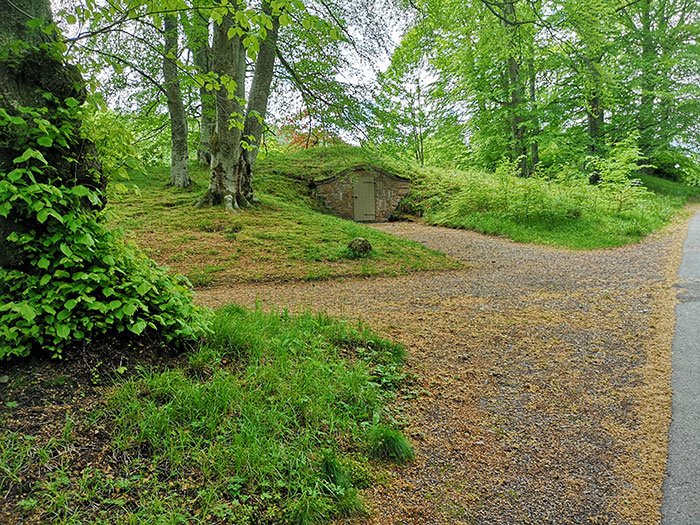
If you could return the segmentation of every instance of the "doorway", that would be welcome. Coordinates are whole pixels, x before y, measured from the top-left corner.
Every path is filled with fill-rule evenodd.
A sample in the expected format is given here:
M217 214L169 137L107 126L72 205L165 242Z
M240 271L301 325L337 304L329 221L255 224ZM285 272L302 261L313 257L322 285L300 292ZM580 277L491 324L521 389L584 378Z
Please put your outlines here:
M365 175L359 174L353 186L354 212L354 220L359 222L376 220L375 195L375 180L373 175Z

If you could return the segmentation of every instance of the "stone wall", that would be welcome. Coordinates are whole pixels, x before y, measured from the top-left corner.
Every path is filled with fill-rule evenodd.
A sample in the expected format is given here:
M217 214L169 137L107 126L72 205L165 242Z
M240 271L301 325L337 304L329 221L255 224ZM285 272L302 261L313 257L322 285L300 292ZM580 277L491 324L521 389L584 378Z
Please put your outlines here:
M410 181L392 175L384 171L366 167L356 167L343 171L339 175L316 182L316 195L322 202L324 206L339 216L347 219L354 220L354 210L353 187L359 175L373 176L375 183L375 221L387 221L403 196L407 194L410 189Z

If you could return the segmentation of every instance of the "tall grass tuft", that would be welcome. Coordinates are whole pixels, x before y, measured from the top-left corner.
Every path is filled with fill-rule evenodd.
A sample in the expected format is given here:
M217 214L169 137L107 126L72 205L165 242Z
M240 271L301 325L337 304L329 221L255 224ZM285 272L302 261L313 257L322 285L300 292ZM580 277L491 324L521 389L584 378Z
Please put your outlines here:
M370 432L371 454L375 457L401 464L410 463L414 458L413 450L409 442L400 432L385 425L380 424L372 427Z

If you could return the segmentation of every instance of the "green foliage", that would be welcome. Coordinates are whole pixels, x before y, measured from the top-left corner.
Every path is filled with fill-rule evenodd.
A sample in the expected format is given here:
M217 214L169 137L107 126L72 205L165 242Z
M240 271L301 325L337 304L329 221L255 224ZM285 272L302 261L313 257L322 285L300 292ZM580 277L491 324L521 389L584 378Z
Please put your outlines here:
M659 176L673 180L676 180L690 186L700 187L700 158L697 153L690 152L672 148L664 148L656 151L654 158L654 170Z
M639 179L630 178L640 170L640 165L643 155L637 144L639 139L638 135L631 134L626 138L612 146L606 157L589 157L589 166L599 178L599 185L607 201L616 204L616 211L619 212L641 202L648 192Z
M683 183L672 181L654 176L639 174L639 178L647 189L657 194L666 196L688 198L700 196L700 187L693 185L687 185Z
M140 154L135 145L135 136L126 118L114 112L107 110L97 110L90 106L86 106L83 110L82 133L95 144L104 174L112 181L129 179L128 170L142 169Z
M104 226L99 208L104 198L96 188L75 184L55 172L45 157L67 148L69 142L76 140L77 102L68 98L66 107L58 107L56 118L49 121L42 109L23 108L23 116L13 116L0 109L0 125L15 142L5 145L23 153L14 159L12 169L0 175L0 215L23 226L6 239L16 246L24 262L22 267L12 269L0 268L0 290L3 300L0 306L0 358L28 355L32 351L41 351L57 358L68 345L88 341L97 336L127 331L139 335L149 330L169 341L193 340L205 333L207 324L204 311L193 305L187 282L182 278L174 278L122 241L118 235Z
M700 180L697 154L699 150L700 84L696 81L700 63L697 42L700 29L700 4L683 0L650 0L622 6L619 2L607 0L582 0L574 2L464 2L460 0L421 0L403 4L412 23L394 50L389 70L379 80L375 96L374 126L370 126L370 139L391 154L405 155L415 148L416 138L422 133L421 145L427 165L494 171L503 158L528 157L521 174L529 174L531 169L547 170L569 165L579 170L587 155L607 156L607 145L635 130L643 161L659 176L692 184ZM419 79L430 79L419 103L415 90L407 89ZM440 130L442 121L455 120L453 129ZM438 145L452 154L446 156L435 150ZM457 128L467 132L454 136ZM429 124L426 132L421 123Z

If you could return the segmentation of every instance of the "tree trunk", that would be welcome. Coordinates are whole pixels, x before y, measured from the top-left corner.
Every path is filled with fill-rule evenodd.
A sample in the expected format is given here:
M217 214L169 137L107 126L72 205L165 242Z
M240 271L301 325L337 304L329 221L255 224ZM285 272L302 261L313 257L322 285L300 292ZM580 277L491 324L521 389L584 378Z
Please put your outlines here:
M279 22L278 17L273 18L272 28L268 30L257 57L242 130L239 126L243 110L241 102L245 95L245 50L240 36L235 35L229 41L227 33L233 22L226 16L221 25L215 28L213 51L213 69L220 77L228 72L233 72L236 85L234 96L230 98L224 85L216 94L216 125L211 148L211 175L209 188L201 200L200 205L214 205L223 204L229 209L233 210L251 205L257 201L252 188L252 179L261 140L274 69ZM263 2L263 10L269 14L270 6L268 2ZM239 122L231 126L231 116Z
M595 92L590 98L586 109L587 121L587 129L588 139L587 154L590 156L600 155L601 151L600 144L604 121L604 113L598 93Z
M73 128L73 137L66 147L55 144L41 151L52 169L51 180L37 180L60 186L84 185L92 189L103 190L106 185L93 143L79 137L80 120L68 120L58 110L70 97L81 103L86 100L86 93L81 75L75 67L66 65L58 58L38 46L56 40L52 33L51 37L39 29L29 30L26 24L31 18L38 18L50 22L52 18L49 0L0 0L0 94L0 105L10 116L20 116L19 107L46 108L45 119L57 125ZM15 217L11 209L7 218L0 216L0 268L24 268L24 260L14 244L6 240L10 233L32 230L41 231L43 224L27 224ZM25 137L13 135L11 131L3 130L0 142L0 174L6 174L14 168L13 159L23 154ZM10 43L22 40L28 47L13 52ZM44 98L43 93L50 93L54 98L51 102ZM105 206L104 198L98 207ZM95 206L86 202L86 208Z
M238 172L238 165L242 149L241 145L242 131L235 121L241 122L243 109L241 102L245 94L245 52L241 37L234 33L230 39L227 31L236 27L230 13L223 18L221 23L214 28L213 54L213 71L217 74L221 84L215 95L216 105L215 128L211 143L211 172L208 190L199 202L200 206L224 204L230 211L249 204L242 194Z
M238 170L241 183L241 192L246 201L253 203L257 202L252 187L252 179L263 132L263 125L266 115L276 56L279 27L279 17L272 17L272 28L268 30L265 40L261 44L256 61L254 75L249 96L243 138L247 145L242 149ZM269 2L263 2L263 11L269 15L271 11Z
M526 130L522 116L523 88L520 70L520 64L514 53L514 49L517 38L515 22L516 16L514 4L506 1L503 5L503 25L511 34L511 48L507 63L508 82L510 99L509 104L512 135L512 147L514 159L518 162L520 176L526 177L530 175L530 169L528 159L528 151L525 134Z
M593 87L591 92L588 96L586 102L587 132L588 140L587 151L587 155L592 156L596 156L601 154L601 143L603 134L604 116L604 111L600 94L602 89L600 75L598 67L601 57L590 58L588 55L583 58L586 68L590 74Z
M530 58L528 61L529 77L529 88L530 102L532 114L532 132L535 137L539 135L540 131L540 124L537 112L536 87L536 71L534 58ZM539 163L539 148L537 138L533 138L530 145L531 153L531 162L532 168L534 171Z
M215 125L215 96L202 85L199 90L201 108L200 125L200 138L197 150L197 160L201 167L209 166L211 161L211 140ZM196 31L190 46L193 51L195 68L200 75L206 75L212 71L212 52L209 42L209 20L197 17L195 21L196 25Z
M638 123L640 138L640 148L644 156L643 162L648 163L652 157L655 144L654 135L655 122L654 115L654 93L657 73L655 64L658 59L652 32L652 25L651 0L642 0L640 4L641 10L641 52L641 94Z
M178 21L177 14L166 14L164 18L164 44L163 72L165 83L165 88L170 119L171 139L171 157L170 184L179 187L188 187L191 183L188 171L189 156L187 139L188 131L187 119L181 93L178 72L177 60L178 52Z

